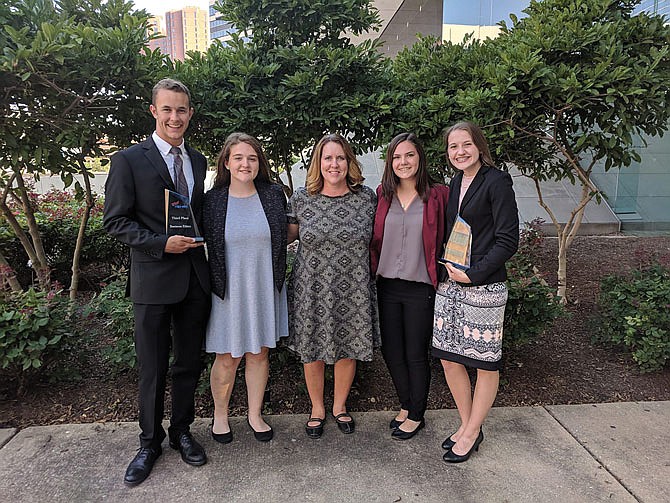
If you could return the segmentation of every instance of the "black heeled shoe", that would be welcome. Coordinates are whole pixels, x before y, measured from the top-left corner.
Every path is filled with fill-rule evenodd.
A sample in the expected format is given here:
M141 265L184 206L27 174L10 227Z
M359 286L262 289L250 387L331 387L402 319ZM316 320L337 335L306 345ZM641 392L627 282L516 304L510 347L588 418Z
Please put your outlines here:
M443 456L443 461L450 463L458 463L462 462L467 461L474 451L478 451L479 446L483 440L483 432L480 430L479 434L473 445L468 452L462 455L455 454L450 448Z
M425 427L425 421L423 418L419 423L417 427L412 431L404 431L398 428L393 431L391 435L393 439L400 440L407 440L412 438L420 430Z
M212 438L217 442L222 444L226 444L231 443L233 439L232 428L229 432L221 434L214 433L213 430L214 420L212 420L211 427L210 429Z
M451 438L455 433L449 436L445 439L441 445L443 450L449 450L457 443ZM480 426L480 434L482 433L482 429ZM483 434L482 437L483 439Z
M391 420L389 424L389 428L392 430L396 429L405 421L399 421L395 418Z

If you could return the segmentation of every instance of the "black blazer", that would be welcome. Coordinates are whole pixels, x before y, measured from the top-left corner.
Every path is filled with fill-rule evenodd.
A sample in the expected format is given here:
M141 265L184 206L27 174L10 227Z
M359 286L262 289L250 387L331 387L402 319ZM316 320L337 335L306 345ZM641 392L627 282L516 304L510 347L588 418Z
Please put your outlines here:
M460 215L472 228L471 267L465 272L475 286L505 281L507 277L505 266L505 262L514 255L518 247L519 237L519 220L512 180L508 173L489 166L481 166L462 201ZM459 172L450 182L450 195L447 207L445 240L449 237L457 215L463 173ZM441 267L443 281L448 277L445 267Z
M208 267L203 247L190 250L182 254L172 254L164 252L168 236L165 232L165 214L164 189L176 190L167 166L153 140L150 138L112 156L110 169L106 184L103 222L105 230L131 248L130 295L135 303L146 304L170 304L179 302L186 296L192 267L202 288L208 295L210 290ZM192 165L194 181L191 204L199 226L201 226L202 205L207 164L204 155L186 146Z
M226 280L225 241L225 226L227 210L229 187L226 186L208 191L205 195L203 213L203 234L207 244L212 292L223 299L225 294ZM273 271L273 280L278 292L282 288L285 279L286 269L287 223L287 204L284 192L280 185L260 182L254 182L269 225L271 236Z

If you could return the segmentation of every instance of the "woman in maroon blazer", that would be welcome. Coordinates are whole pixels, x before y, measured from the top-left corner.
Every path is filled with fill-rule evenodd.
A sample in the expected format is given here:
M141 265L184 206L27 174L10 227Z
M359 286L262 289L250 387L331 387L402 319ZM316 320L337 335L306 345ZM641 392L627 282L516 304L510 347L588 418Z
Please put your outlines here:
M378 296L383 355L392 377L400 402L400 410L390 424L393 439L404 440L411 438L425 425L424 414L426 409L430 378L429 345L432 331L435 288L438 284L437 259L443 239L445 213L448 197L448 187L433 184L429 177L424 149L414 133L402 133L393 138L388 148L382 183L377 189L378 202L371 245L371 266L373 274L377 274Z
M446 220L447 226L445 235L449 236L458 215L470 225L472 238L470 266L465 271L449 263L440 270L444 273L436 293L433 344L433 355L441 359L446 379L457 406L461 423L456 432L446 438L442 445L447 451L442 458L447 462L465 462L484 439L481 426L491 407L497 394L502 348L502 331L507 294L505 262L517 251L519 236L519 221L512 180L509 174L494 167L487 143L479 127L469 122L461 122L447 129L444 135L449 165L458 172L451 181ZM466 366L477 369L477 380L473 395Z

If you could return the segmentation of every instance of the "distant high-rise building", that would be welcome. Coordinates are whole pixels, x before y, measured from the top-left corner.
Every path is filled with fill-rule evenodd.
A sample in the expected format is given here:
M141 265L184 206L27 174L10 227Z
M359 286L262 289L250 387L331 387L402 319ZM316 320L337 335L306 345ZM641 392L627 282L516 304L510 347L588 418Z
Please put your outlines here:
M149 27L149 35L158 35L161 37L152 39L149 43L149 47L152 51L158 48L162 54L168 54L167 44L168 40L165 34L164 22L162 16L156 16L148 19Z
M221 13L214 9L214 5L219 0L209 0L209 17L210 39L212 40L219 40L224 43L231 39L231 34L237 31L230 22L223 19Z
M166 52L170 55L173 60L184 60L187 52L190 51L205 52L209 45L209 21L207 11L192 6L188 6L181 9L167 12L165 19L165 32L167 37L166 46Z

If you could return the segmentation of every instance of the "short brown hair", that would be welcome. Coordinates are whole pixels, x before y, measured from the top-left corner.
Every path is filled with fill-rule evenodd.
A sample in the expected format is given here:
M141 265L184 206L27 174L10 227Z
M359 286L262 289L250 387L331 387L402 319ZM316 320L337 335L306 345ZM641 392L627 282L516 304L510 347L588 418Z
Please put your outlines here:
M168 78L164 78L155 85L152 90L152 103L155 107L157 94L159 90L167 90L176 92L186 94L188 99L189 109L191 106L191 95L189 90L187 86L181 82L177 80Z
M324 183L323 177L321 173L321 158L323 150L326 144L332 142L339 144L342 148L345 154L348 168L346 178L346 182L350 191L355 192L359 191L364 180L360 163L357 160L352 148L345 138L338 133L324 135L316 145L312 153L311 159L306 178L306 187L309 195L313 195L319 193L323 189Z

